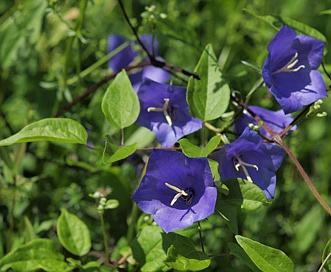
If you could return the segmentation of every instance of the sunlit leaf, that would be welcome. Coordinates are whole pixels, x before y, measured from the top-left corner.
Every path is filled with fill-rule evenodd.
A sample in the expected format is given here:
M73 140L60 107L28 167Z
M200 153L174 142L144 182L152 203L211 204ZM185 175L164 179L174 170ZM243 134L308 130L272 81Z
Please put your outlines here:
M207 254L203 252L195 250L195 244L188 238L180 235L176 235L175 241L168 250L167 254L167 258L164 262L169 266L180 271L197 271L202 270L209 267L211 261Z
M0 261L0 271L7 271L10 269L17 272L34 271L40 270L45 271L66 271L68 268L67 264L64 261L64 256L57 251L54 242L48 239L37 239L30 242L15 249L3 257Z
M102 110L108 122L117 128L124 128L129 126L133 124L136 120L139 114L140 110L139 100L137 95L133 89L130 81L124 69L123 71L118 74L114 80L109 86L102 100Z
M233 254L238 258L253 271L256 272L260 272L261 270L256 267L256 266L248 256L244 250L241 247L234 243L229 243L229 248L231 252L231 254Z
M57 226L58 236L61 243L69 252L75 255L81 256L86 255L89 251L91 247L90 233L87 227L84 222L79 219L76 215L70 213L65 209L61 209L61 214L58 220Z
M285 253L280 250L264 245L260 243L239 235L236 235L235 237L239 245L243 248L246 253L259 269L263 271L274 272L285 272L283 271L289 272L294 271L294 265L292 261Z
M127 145L120 147L119 147L115 144L112 143L110 137L107 135L105 136L106 140L105 147L103 153L103 163L108 164L108 163L112 163L126 158L135 152L137 148L137 144L135 143L131 145Z
M27 125L21 130L17 133L7 138L0 141L0 146L4 146L11 145L17 143L27 142L44 141L50 141L66 143L86 144L88 135L85 129L82 125L75 121L70 119L64 118L47 118Z
M134 259L139 263L140 267L140 271L144 272L151 271L166 271L172 269L166 266L164 262L167 256L166 253L168 249L174 241L176 235L172 233L166 234L157 226L145 226L141 231L133 242L131 246Z
M230 89L229 87L222 77L222 73L219 68L216 57L211 44L208 44L203 52L194 72L200 76L200 80L190 77L187 89L187 101L190 109L190 113L195 117L204 121L213 120L220 117L224 113L228 106L230 97Z
M209 155L218 145L220 141L221 137L220 135L216 135L210 139L204 148L201 148L191 143L188 139L184 138L178 141L181 147L184 154L189 157L205 157Z

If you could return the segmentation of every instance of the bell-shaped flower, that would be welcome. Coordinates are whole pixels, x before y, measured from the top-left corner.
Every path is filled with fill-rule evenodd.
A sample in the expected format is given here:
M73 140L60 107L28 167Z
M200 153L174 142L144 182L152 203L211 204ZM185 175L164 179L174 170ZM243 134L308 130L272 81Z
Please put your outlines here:
M141 47L140 49L139 43L135 41L136 42L130 42L126 47L116 54L109 60L108 65L114 73L116 73L127 67L131 65L136 65L140 63L148 60L148 58L139 58L143 54ZM167 82L170 78L170 74L162 69L151 65L142 68L130 73L129 77L131 81L133 87L136 92L144 78L149 78L157 82L163 83ZM163 59L158 56L158 44L151 34L145 34L140 37L140 39L145 46L149 53L154 54L158 60L162 61ZM108 54L114 50L119 46L126 42L126 38L121 36L115 35L110 35L108 39ZM140 52L136 51L137 49L141 50Z
M170 147L176 143L181 138L202 128L202 121L194 118L189 113L189 108L186 99L186 87L174 86L158 83L149 79L144 79L137 93L140 103L140 113L136 122L135 125L143 126L151 130L156 136L162 147Z
M190 226L195 222L202 220L213 214L216 202L217 194L217 190L214 184L212 175L207 158L190 158L179 152L156 149L154 149L150 156L145 174L138 188L132 197L142 211L153 216L156 223L167 233Z
M292 114L284 114L283 110L273 111L267 110L263 108L256 106L248 106L256 115L260 117L263 122L271 129L275 132L278 133L282 132L293 120ZM242 134L245 129L249 124L258 125L258 122L252 117L248 111L244 110L242 114L238 120L234 124L234 132L238 135ZM270 139L270 135L261 125L259 131L264 138ZM287 133L290 133L296 130L297 126L293 126Z
M314 38L304 35L297 35L295 30L285 25L284 25L275 36L268 46L269 53L262 70L262 73L265 83L283 109L285 113L288 113L296 111L307 105L311 104L319 99L327 96L325 83L321 73L317 70L322 61L325 43Z
M236 140L230 144L226 144L222 149L211 154L210 158L218 162L219 166L218 170L222 180L233 178L242 178L252 182L264 191L268 199L272 199L274 195L276 183L276 171L281 165L284 155L283 149L275 144L267 143L263 143L261 137L247 127L241 136Z

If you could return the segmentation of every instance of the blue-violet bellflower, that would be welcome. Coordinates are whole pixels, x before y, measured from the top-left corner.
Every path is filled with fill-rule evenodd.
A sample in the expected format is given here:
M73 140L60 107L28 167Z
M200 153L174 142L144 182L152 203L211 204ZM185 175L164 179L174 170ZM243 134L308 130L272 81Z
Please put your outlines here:
M149 79L144 79L137 93L140 103L140 113L135 124L141 126L143 126L151 130L156 136L160 144L165 148L170 147L176 143L181 138L202 128L202 121L194 118L189 113L189 109L186 100L186 88L179 86L173 86L156 82Z
M322 62L325 42L316 39L305 35L297 35L295 30L284 24L268 46L269 53L262 69L262 75L266 85L275 98L281 106L285 113L290 113L301 109L303 106L308 105L322 98L327 96L326 87L321 73L317 70Z
M190 158L179 152L159 149L154 149L150 156L145 174L138 188L132 197L142 211L153 216L156 223L167 233L190 226L195 222L202 220L213 214L216 202L217 192L207 158L203 157L199 158Z
M252 182L264 191L268 199L274 198L276 182L276 170L280 167L284 157L284 153L282 148L272 143L263 143L261 137L249 128L247 127L239 138L230 144L226 144L222 149L211 154L209 157L219 163L219 167L218 170L222 180L233 178L241 178Z

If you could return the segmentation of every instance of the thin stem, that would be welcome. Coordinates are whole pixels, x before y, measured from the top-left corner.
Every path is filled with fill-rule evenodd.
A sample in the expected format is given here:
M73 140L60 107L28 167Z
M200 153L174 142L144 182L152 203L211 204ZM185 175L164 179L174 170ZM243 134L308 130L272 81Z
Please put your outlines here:
M129 243L133 240L135 231L136 223L138 216L139 211L138 207L136 203L133 203L132 212L131 210L130 220L128 228L127 237L128 243Z
M154 55L149 52L146 47L142 42L138 35L137 31L136 30L132 24L127 13L123 4L122 0L118 0L118 2L120 6L125 19L132 31L135 36L137 41L142 48L144 50L153 66L161 68L165 67L171 70L182 73L183 74L189 76L193 76L194 78L199 80L201 78L196 74L195 74L176 66L170 65L162 61L157 60Z
M322 270L326 263L330 258L331 256L331 252L330 252L325 259L321 265L321 266L318 271L318 272L322 272Z
M203 243L202 232L201 228L200 221L198 221L198 228L200 243L202 252L206 253L205 252L204 245Z
M97 61L81 72L80 73L79 75L76 75L71 78L67 80L67 85L71 85L78 81L81 78L83 78L88 75L94 71L109 60L111 58L118 53L124 49L129 43L130 42L125 42L119 46L114 50Z
M106 264L107 264L111 263L109 261L109 251L108 240L106 231L104 222L103 213L104 212L99 212L99 213L101 224L102 231L104 243L106 259Z
M107 82L116 77L116 76L120 71L119 72L112 74L104 78L100 81L96 83L93 85L80 95L74 99L73 100L71 103L69 103L66 105L55 114L55 117L59 117L60 116L65 112L71 108L79 102L84 99L90 94ZM140 68L151 65L151 63L149 62L143 62L145 63L140 63L139 65L128 67L124 70L129 71L138 68Z
M121 128L121 145L123 148L124 144L124 138L125 140L124 132L124 128Z
M331 215L331 209L328 205L322 198L312 183L310 179L297 159L287 146L282 140L282 138L278 135L274 135L276 136L273 136L272 140L280 145L290 157L299 171L302 176L312 192L318 201L325 210Z

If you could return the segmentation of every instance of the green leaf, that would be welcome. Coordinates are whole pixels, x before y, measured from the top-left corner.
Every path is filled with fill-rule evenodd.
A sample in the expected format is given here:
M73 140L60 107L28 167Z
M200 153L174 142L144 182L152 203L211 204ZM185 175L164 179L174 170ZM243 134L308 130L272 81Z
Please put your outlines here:
M201 148L191 143L188 139L184 138L182 139L181 139L177 142L179 143L183 153L187 156L190 157L199 157L201 153Z
M240 188L243 198L243 202L241 206L243 209L250 210L255 210L259 209L262 205L267 205L270 203L267 198L265 194L258 186L251 182L242 179L238 179L239 184Z
M0 146L4 146L11 145L15 143L29 142L42 141L52 141L56 142L69 143L86 144L88 135L85 129L82 125L75 121L70 119L64 118L47 118L36 122L34 122L26 126L21 130L17 133L7 138L0 141Z
M325 247L324 248L322 256L322 262L324 263L325 259L326 261L326 262L323 267L325 268L327 272L331 271L331 238L327 243Z
M109 86L106 92L103 97L102 102L102 110L105 116L109 123L117 128L123 128L127 127L131 125L135 122L138 117L140 110L139 100L137 95L133 89L130 81L124 69L123 71L118 74L114 80Z
M25 230L25 241L28 242L32 241L33 240L37 239L38 236L37 236L33 227L28 217L24 216Z
M191 115L204 121L213 120L220 117L228 107L230 95L230 88L222 78L222 74L219 68L216 57L211 44L208 44L203 52L194 72L200 76L200 81L191 77L188 84L187 91L187 100L190 110Z
M193 242L188 238L180 235L176 235L175 241L168 250L167 254L167 258L164 262L169 266L180 271L197 271L202 270L209 267L211 261L207 254L203 252L197 251Z
M316 239L324 222L324 218L323 216L324 212L320 205L316 204L307 211L304 216L300 221L296 223L295 230L295 234L294 238L291 242L290 245L292 249L301 254L303 254L310 250L312 246L316 243ZM314 222L314 224L311 223Z
M174 241L176 235L173 233L165 234L159 227L155 226L145 226L141 231L131 245L133 257L139 263L140 267L140 271L165 271L170 270L170 266L168 268L164 262L167 256L166 253L168 249Z
M29 50L30 45L35 44L40 35L40 31L42 26L44 13L47 6L47 1L41 0L28 0L21 3L20 8L18 9L2 23L0 30L0 66L7 68L15 64L15 60L18 58L19 52Z
M292 261L285 253L280 250L264 245L260 243L239 235L236 235L235 237L238 243L244 250L250 258L260 270L264 271L273 272L285 272L283 271L289 272L294 271L294 265Z
M323 34L317 30L305 24L287 17L282 16L266 15L259 15L254 12L250 10L244 9L244 10L257 18L258 18L273 26L274 28L278 29L284 24L285 24L291 27L296 30L300 33L313 37L324 42L327 42L327 40Z
M46 239L37 239L30 242L15 249L3 257L0 261L0 271L7 271L10 269L17 272L36 271L36 270L49 271L68 271L68 267L64 260L64 256L58 252L57 252L53 241Z
M148 146L152 143L155 138L155 134L151 131L148 129L144 127L138 127L132 135L125 141L126 145L130 145L135 143L137 144L137 148L144 148Z
M88 253L91 247L90 233L87 227L84 222L79 219L76 215L70 213L65 209L61 209L61 214L58 220L57 225L58 236L61 243L69 252L75 255L82 256Z
M111 138L107 135L105 136L106 140L105 147L103 153L103 158L102 156L103 163L107 164L115 162L126 158L132 154L137 150L137 144L135 143L131 145L126 145L122 147L119 147L111 142Z
M256 267L256 266L248 256L244 250L236 244L232 243L228 243L230 244L228 245L231 252L233 254L238 258L253 271L256 272L260 272L261 270Z
M107 200L107 201L105 205L105 209L114 209L118 207L119 205L119 201L115 199L111 199Z
M179 140L180 147L181 147L184 154L189 157L207 157L218 145L220 141L221 137L220 135L216 135L210 139L206 146L202 149L199 147L191 143L188 139L184 138Z

